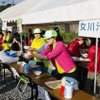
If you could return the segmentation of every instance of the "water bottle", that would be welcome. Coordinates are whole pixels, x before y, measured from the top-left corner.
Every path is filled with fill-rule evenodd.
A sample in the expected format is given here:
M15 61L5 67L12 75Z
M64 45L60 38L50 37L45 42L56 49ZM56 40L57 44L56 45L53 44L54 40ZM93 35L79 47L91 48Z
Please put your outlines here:
M24 73L29 73L29 64L24 64Z
M71 83L67 83L65 84L64 97L67 98L72 98L73 91L73 87Z

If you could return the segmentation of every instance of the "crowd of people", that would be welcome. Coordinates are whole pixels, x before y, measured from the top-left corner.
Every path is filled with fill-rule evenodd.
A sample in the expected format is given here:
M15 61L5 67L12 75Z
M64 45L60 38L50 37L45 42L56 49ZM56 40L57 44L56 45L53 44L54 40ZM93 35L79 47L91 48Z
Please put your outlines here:
M64 76L67 76L72 77L80 81L78 78L79 78L79 74L80 72L78 70L80 66L75 66L77 65L75 61L74 61L72 57L80 58L80 61L78 62L88 62L87 69L87 78L86 82L84 81L86 84L85 86L89 86L88 87L89 92L91 92L91 88L93 90L93 84L95 69L95 62L96 42L95 38L90 38L78 37L73 40L69 45L63 42L63 38L60 35L59 30L57 27L53 29L55 30L48 30L46 31L42 30L39 28L34 29L33 33L31 28L30 30L29 28L29 37L26 37L27 42L26 45L29 46L26 51L25 49L24 51L24 39L23 42L23 52L29 54L24 58L28 61L35 61L37 65L41 65L48 68L52 70L52 76L57 77L55 78L60 79ZM10 31L2 30L0 32L0 50L9 51L11 50L16 51L20 51L21 49L21 42L19 34L17 32L13 34L12 35ZM99 40L98 51L97 70L97 85L100 89L100 77L99 79L100 73L100 42ZM88 55L85 59L82 55L82 51L80 50L86 50L88 47L88 52L87 50ZM89 84L87 85L87 83L89 80ZM92 92L93 95L93 91L92 90ZM99 94L99 92L96 93ZM22 55L21 56L22 58Z

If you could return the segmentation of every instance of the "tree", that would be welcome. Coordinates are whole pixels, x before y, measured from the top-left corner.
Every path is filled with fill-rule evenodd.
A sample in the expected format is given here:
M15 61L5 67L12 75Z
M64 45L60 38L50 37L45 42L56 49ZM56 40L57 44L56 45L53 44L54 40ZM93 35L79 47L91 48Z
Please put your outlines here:
M9 5L1 6L0 7L0 12L11 6L11 4L7 4Z

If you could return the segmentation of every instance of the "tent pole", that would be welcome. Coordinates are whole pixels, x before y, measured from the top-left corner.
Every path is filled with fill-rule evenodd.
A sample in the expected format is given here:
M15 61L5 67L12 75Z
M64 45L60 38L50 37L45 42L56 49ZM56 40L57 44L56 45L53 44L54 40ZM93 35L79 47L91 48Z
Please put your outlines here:
M26 44L26 32L25 34L25 46Z
M11 0L11 6L13 6L14 0Z
M23 49L22 46L23 48L22 40L23 42L22 38L22 34L20 32L20 36L21 44L21 54L23 54Z
M96 96L96 79L97 69L97 65L98 53L98 38L96 38L96 47L95 60L95 71L94 84L94 96Z

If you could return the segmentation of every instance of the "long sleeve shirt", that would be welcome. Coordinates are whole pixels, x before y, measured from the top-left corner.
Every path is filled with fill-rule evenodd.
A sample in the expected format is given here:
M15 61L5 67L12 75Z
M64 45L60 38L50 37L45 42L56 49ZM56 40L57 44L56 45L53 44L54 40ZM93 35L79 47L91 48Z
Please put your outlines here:
M62 42L57 42L55 47L50 53L49 49L49 45L47 46L45 50L40 54L43 55L47 55L47 59L50 60L50 58L54 66L55 65L56 67L56 63L57 61L57 64L67 73L72 70L75 66L75 65L72 58L70 56L68 51L65 46ZM55 63L55 59L56 61Z
M96 47L97 46L93 45L89 48L88 54L88 58L92 61L88 62L88 66L87 67L89 72L93 72L94 74L95 70L95 51ZM97 73L100 73L100 44L98 48L98 53L97 66Z

